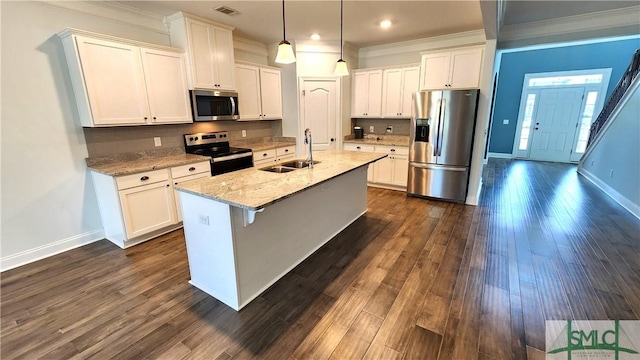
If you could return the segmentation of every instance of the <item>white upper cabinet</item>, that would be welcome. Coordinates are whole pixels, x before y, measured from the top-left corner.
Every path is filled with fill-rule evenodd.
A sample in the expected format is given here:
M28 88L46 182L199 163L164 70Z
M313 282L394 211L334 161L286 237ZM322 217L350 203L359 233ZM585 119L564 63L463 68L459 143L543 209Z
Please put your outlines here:
M178 123L191 122L190 101L189 102L184 55L160 50L142 48L142 58L145 74L145 80L152 123Z
M194 16L178 13L168 17L171 22L170 33L172 45L185 49L187 54L190 83L189 87L193 89L236 90L234 71L234 58L232 34L232 27L207 22Z
M422 58L420 78L420 90L443 89L456 89L479 88L481 70L483 59L483 46L475 46L447 51L423 53Z
M352 87L352 117L356 118L377 117L381 117L382 91L382 70L368 70L366 71L354 71Z
M412 98L413 93L418 91L419 73L419 66L412 67L389 69L383 70L382 114L383 118L410 118L411 114Z
M181 50L140 43L133 41L73 30L66 30L58 34L62 39L75 97L82 125L86 127L137 125L160 123L181 123L192 122L186 82L186 71L184 57Z
M237 90L239 99L239 108L240 120L270 120L282 118L282 106L281 75L280 70L276 69L243 64L235 64Z

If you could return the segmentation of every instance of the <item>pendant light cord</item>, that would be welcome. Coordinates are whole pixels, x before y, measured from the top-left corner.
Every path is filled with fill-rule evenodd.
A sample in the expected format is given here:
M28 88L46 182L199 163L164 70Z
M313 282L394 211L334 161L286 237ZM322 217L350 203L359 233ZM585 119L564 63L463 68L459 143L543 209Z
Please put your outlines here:
M283 23L283 40L286 40L286 30L285 13L285 0L282 1L282 5Z
M341 25L340 23L341 29L341 54L340 59L343 59L343 0L341 0L341 21L340 19Z

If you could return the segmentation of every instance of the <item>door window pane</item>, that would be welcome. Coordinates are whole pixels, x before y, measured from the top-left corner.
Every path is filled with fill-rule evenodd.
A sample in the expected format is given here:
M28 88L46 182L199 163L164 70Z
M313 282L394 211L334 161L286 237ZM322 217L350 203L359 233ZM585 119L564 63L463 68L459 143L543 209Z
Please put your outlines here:
M528 146L531 125L536 95L534 94L528 94L527 96L525 109L521 132L520 136L518 150L526 150Z
M593 115L598 93L597 91L588 92L584 111L582 115L579 130L578 140L576 146L575 153L583 153L585 152L590 130L591 124L593 119Z

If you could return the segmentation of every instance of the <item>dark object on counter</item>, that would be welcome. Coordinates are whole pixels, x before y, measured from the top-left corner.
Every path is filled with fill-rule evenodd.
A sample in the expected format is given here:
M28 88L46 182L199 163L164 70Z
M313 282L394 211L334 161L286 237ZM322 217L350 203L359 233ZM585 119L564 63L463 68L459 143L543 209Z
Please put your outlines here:
M363 139L364 135L363 130L361 127L356 126L355 128L354 126L354 131L355 139Z

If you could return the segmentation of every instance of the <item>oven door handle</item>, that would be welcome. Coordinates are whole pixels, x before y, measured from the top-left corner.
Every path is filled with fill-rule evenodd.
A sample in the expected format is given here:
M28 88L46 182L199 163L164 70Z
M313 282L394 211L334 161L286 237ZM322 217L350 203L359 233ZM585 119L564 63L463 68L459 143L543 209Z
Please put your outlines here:
M252 157L253 155L250 151L249 153L245 153L229 155L228 156L216 157L211 159L211 162L215 163L225 161L243 158L248 157Z

